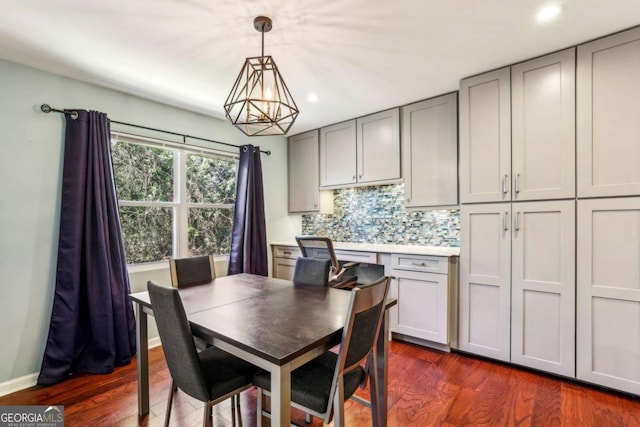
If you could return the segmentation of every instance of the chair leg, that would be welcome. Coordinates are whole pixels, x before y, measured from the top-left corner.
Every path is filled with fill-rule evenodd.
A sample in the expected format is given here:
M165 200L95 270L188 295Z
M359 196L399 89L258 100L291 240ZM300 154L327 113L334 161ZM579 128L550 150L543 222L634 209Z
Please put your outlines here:
M379 394L377 389L380 387L379 380L375 367L375 363L371 363L369 367L370 397L370 404L372 420L373 424L376 425L379 419L380 411L380 406L378 398Z
M344 406L344 400L345 402L344 393L344 387L343 382L341 377L338 381L337 388L334 397L333 407L334 415L334 427L345 427Z
M310 424L312 421L312 415L308 413L306 413L305 416L305 423Z
M212 417L212 406L211 401L206 401L204 407L204 411L203 426L206 427L211 427L213 426Z
M167 402L166 413L164 426L167 427L169 426L170 417L171 413L173 398L174 395L177 389L175 383L172 378L171 380L169 394Z
M242 419L240 407L240 395L239 393L231 397L231 411L232 427L235 427L237 421L238 427L242 427Z

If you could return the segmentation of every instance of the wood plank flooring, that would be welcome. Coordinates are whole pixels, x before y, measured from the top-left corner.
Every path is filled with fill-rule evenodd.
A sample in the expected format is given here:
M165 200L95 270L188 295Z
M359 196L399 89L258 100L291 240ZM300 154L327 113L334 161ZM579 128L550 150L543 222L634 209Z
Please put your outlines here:
M389 427L404 426L420 427L427 426L631 426L640 426L640 397L614 392L458 353L445 353L393 340L390 347L389 378ZM144 417L137 417L136 366L134 362L108 375L77 375L56 386L30 388L0 398L0 405L65 405L65 426L162 426L170 378L161 348L150 350L150 387L151 413ZM202 404L179 391L174 400L171 425L176 426L200 426L202 421ZM353 401L347 401L347 425L351 427L363 427L372 425L369 409ZM243 426L255 426L255 389L249 389L242 394L241 417ZM228 401L214 407L214 426L232 426L230 405ZM301 424L304 419L303 414L294 410L294 418ZM312 427L322 426L322 421L314 418ZM369 393L365 390L357 392L365 398Z

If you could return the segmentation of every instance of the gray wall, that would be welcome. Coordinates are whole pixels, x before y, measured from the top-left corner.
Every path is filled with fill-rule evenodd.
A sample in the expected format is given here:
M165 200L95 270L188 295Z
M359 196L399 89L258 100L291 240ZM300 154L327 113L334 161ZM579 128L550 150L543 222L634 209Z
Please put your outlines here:
M0 304L0 387L10 381L39 371L47 335L55 280L64 128L64 118L59 114L45 114L39 111L40 104L47 103L57 108L77 108L103 111L115 120L180 132L235 144L253 143L273 152L272 156L262 156L266 202L267 236L269 241L287 240L300 231L300 218L287 215L287 159L286 140L282 137L248 138L225 121L190 112L107 89L0 60L0 78L2 93L0 104L0 250L1 295ZM169 276L166 269L131 273L132 291L144 289L147 278L168 282ZM136 131L112 125L112 130Z

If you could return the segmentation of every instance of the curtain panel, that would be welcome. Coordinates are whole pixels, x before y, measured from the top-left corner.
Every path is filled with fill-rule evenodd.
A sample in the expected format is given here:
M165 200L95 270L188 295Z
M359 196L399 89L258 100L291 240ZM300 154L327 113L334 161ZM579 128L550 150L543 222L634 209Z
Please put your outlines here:
M132 304L128 297L130 291L111 160L110 132L107 114L94 111L72 110L79 112L76 121L66 115L66 127L57 267L54 297L49 332L38 383L42 385L56 384L75 372L103 374L112 372L114 367L129 363L135 352L135 322Z
M260 149L251 145L240 146L240 156L236 188L236 197L228 274L249 273L268 276L268 263L266 237L266 225L264 209L264 201L262 171L260 153Z

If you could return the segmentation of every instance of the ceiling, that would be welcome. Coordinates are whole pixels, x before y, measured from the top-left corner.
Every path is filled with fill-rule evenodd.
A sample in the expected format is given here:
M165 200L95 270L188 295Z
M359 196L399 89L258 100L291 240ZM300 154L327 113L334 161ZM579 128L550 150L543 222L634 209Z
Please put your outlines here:
M563 12L553 20L542 24L536 21L536 14L549 0L137 0L0 0L0 58L216 117L224 117L223 105L246 57L260 55L260 34L253 27L253 18L262 14L273 18L273 30L265 35L265 54L273 56L301 112L289 134L296 133L457 90L461 78L568 47L640 24L640 0L558 0ZM320 99L312 104L306 99L312 92Z

